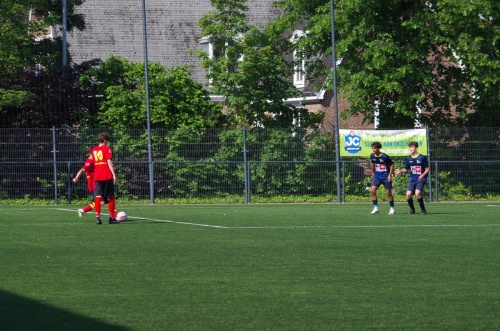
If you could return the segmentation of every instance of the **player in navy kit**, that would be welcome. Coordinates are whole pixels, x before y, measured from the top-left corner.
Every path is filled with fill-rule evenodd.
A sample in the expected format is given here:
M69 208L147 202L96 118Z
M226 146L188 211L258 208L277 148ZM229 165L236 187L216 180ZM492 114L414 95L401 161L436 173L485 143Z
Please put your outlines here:
M370 154L372 175L373 179L371 189L371 194L372 202L374 207L371 214L375 214L379 212L377 193L379 186L383 184L389 201L390 207L389 215L395 215L394 198L392 194L392 175L394 168L394 163L388 155L380 151L382 147L381 142L375 142L371 145L373 153Z
M411 176L406 195L407 201L410 208L409 214L415 214L415 209L412 197L413 193L415 195L421 209L421 214L423 215L427 214L422 195L423 189L427 180L427 176L430 170L430 167L426 156L418 153L418 142L410 142L409 147L411 155L406 158L404 164L404 169L399 170L395 170L395 174L405 173L411 170Z

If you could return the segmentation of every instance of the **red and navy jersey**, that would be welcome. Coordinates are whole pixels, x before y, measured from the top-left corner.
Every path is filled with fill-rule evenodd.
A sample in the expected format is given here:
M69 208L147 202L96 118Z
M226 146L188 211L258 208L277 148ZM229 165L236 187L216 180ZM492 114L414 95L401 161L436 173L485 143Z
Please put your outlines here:
M376 155L373 153L371 153L370 156L371 161L374 165L374 179L383 181L387 179L391 166L395 164L394 163L390 157L386 154L384 153L379 154L381 155Z
M85 170L85 174L87 179L87 183L89 192L93 192L95 188L94 175L95 166L94 162L91 158L87 158L82 168Z
M112 179L113 177L112 173L108 165L108 160L112 160L112 152L110 146L98 146L91 149L91 154L94 161L95 166L94 175L94 181L103 181Z
M429 163L428 162L427 157L421 154L419 154L415 157L409 156L405 159L404 167L405 169L409 169L411 172L411 176L410 180L413 181L418 181L418 177L429 167Z

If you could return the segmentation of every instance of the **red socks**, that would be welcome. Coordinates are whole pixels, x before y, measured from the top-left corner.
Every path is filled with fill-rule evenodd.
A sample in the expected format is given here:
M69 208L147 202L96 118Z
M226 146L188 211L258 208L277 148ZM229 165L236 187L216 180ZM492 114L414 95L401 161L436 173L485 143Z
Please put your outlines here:
M94 202L92 202L92 203L85 207L83 210L84 213L90 212L93 208L94 210Z
M95 211L96 217L100 218L101 207L101 203L102 197L100 196L96 196L94 201Z
M110 216L114 219L116 219L117 211L116 209L115 198L114 196L110 196L108 200L108 208Z

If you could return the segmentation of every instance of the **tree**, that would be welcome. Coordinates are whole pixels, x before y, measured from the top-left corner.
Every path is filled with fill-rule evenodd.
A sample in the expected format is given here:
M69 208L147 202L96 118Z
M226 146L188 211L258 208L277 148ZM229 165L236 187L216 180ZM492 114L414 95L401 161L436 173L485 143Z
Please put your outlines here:
M5 77L27 69L34 70L35 63L45 68L50 68L61 65L61 37L50 39L46 37L51 27L60 26L62 21L62 0L9 0L0 2L0 76ZM75 14L75 7L82 4L84 0L67 0L67 31L75 29L83 30L86 26L82 14Z
M52 39L46 37L50 27L61 25L62 0L7 0L0 2L0 110L2 114L2 121L1 126L23 126L29 123L34 126L47 125L46 118L54 118L40 109L26 109L34 105L38 106L45 103L36 92L40 92L45 88L41 86L35 87L30 84L61 74L62 54L62 42L60 37ZM83 16L74 13L75 7L83 3L83 0L67 0L67 30L70 31L75 28L82 30L85 26ZM57 121L51 125L58 125ZM60 81L57 85L63 85Z
M193 81L187 68L183 67L178 67L167 69L157 63L150 63L149 68L150 116L152 128L187 128L194 130L202 128L224 126L224 118L220 106L211 102L208 92L204 90L202 85ZM88 87L94 86L103 98L100 108L99 121L103 127L145 129L147 124L144 65L140 63L133 63L118 56L110 56L107 60L88 70L80 79L80 83Z
M410 0L364 1L358 0L336 0L335 5L335 17L337 58L344 60L338 71L340 92L350 100L350 107L342 116L361 114L366 121L373 122L378 112L381 127L396 128L413 126L416 120L429 125L460 125L466 123L477 125L499 125L500 94L500 31L499 26L500 4L494 0L463 1L451 0L418 1ZM287 12L272 25L282 32L303 23L308 37L300 39L296 46L311 58L331 54L331 37L330 2L326 0L317 0L305 2L298 0L281 0L277 4ZM324 74L326 70L311 70L322 66L320 61L310 61L307 72Z
M9 77L27 69L34 71L36 65L48 69L61 65L61 36L51 39L46 37L50 28L61 25L62 19L62 0L7 0L0 2L0 77ZM67 30L71 31L75 28L82 30L86 27L82 14L75 14L75 7L82 4L84 0L67 0Z
M98 111L100 99L94 86L81 86L78 82L82 74L100 62L99 60L92 60L78 65L74 64L49 70L43 70L35 75L29 71L25 71L10 79L4 78L3 83L11 87L11 90L0 90L0 102L1 116L0 127L24 127L29 128L36 127L40 128L53 126L60 127L67 125L82 124L93 127L97 123L96 116Z
M291 105L285 105L284 101L289 98L300 96L300 92L294 87L288 77L292 77L294 69L293 61L286 61L284 56L291 51L290 42L274 31L256 27L247 23L245 12L247 11L246 0L212 0L211 3L216 9L207 13L199 20L199 24L202 28L201 36L208 38L214 50L213 55L201 51L199 55L206 70L212 93L224 96L224 103L225 109L232 117L235 123L246 125L263 125L267 127L291 127L295 119L301 118L303 125L310 125L316 120L302 108L298 109Z

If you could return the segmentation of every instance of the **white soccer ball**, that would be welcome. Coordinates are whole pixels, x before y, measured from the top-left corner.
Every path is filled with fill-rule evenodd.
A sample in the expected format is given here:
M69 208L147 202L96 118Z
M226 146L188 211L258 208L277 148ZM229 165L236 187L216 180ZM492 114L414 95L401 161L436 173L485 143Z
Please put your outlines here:
M117 217L115 218L121 222L123 222L127 220L128 219L128 215L124 212L122 211L118 213L117 212Z

